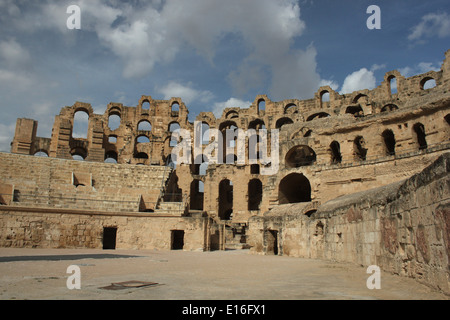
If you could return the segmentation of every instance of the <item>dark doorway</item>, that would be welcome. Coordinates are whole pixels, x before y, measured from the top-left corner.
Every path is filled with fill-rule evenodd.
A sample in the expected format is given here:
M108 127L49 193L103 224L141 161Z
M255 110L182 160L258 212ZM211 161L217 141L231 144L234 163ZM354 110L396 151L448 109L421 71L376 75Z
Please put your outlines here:
M219 218L222 220L230 220L233 212L233 185L231 181L227 179L223 180L219 183Z
M172 230L171 233L171 250L182 250L184 246L184 230Z
M274 255L278 255L278 231L274 230L267 230L269 231L267 234L267 254L269 255L273 254Z
M386 150L386 155L395 155L395 148L396 142L394 134L392 131L393 130L385 130L382 134Z
M114 250L116 247L116 243L117 227L104 227L103 230L103 249L108 250Z
M419 148L420 150L427 149L427 145L425 129L423 124L421 123L416 123L413 127L413 129L415 132L417 136L417 141L419 145Z

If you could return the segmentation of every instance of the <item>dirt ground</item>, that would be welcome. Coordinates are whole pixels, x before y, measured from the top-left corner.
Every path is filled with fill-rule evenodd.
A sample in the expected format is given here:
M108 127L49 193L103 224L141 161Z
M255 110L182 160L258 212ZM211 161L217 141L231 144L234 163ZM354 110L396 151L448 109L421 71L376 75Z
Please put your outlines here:
M326 261L277 256L264 256L249 254L248 250L239 250L204 252L133 250L48 249L16 249L0 248L0 300L46 299L50 300L203 300L371 300L375 299L390 300L448 300L449 297L411 279L381 272L381 289L367 289L366 282L369 276L365 268L349 264ZM72 265L78 265L81 274L80 289L68 289L67 281L72 272L68 273L67 268ZM144 283L130 283L119 290L104 289L112 284L127 281L135 281L157 283L153 285L136 287Z

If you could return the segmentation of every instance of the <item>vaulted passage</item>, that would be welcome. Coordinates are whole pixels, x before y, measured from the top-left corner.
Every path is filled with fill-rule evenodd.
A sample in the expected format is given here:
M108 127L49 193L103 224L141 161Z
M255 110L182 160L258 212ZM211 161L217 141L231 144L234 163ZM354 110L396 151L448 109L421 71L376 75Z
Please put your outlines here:
M290 168L294 168L311 165L316 161L316 155L313 149L305 145L299 145L301 146L296 146L290 149L286 155L285 159L286 167Z
M382 135L384 142L386 151L386 155L395 155L395 146L396 142L394 134L392 131L393 130L385 130L382 134Z
M280 204L296 203L303 202L307 202L311 201L311 186L309 181L303 174L295 173L291 173L282 179L279 185L278 198Z
M415 132L417 137L417 141L419 146L419 149L427 149L427 145L425 129L424 125L421 123L416 123L413 128L413 129Z

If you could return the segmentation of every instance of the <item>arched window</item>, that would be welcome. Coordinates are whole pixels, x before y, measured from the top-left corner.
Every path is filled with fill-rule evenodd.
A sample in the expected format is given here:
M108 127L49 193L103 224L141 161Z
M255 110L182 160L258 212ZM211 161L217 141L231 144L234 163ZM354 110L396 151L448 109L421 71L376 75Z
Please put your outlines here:
M180 130L180 126L178 122L171 122L173 123L169 124L169 131L171 134L175 132ZM171 147L175 147L177 145L178 141L174 138L171 137L171 139L169 145Z
M48 151L43 150L39 150L33 154L35 155L33 156L42 157L49 157L48 153L46 152Z
M286 107L284 109L284 114L293 114L298 112L297 109L297 105L293 103L286 105Z
M202 145L208 145L210 141L210 130L209 132L210 127L207 123L203 122L202 123L201 127L202 137L202 141L201 139Z
M87 151L83 148L79 148L81 147L71 150L72 159L73 158L75 160L84 161L86 159L87 155Z
M266 107L266 101L264 99L260 99L258 102L258 112L263 111L265 111Z
M311 201L311 186L309 180L302 174L296 173L292 173L281 179L278 190L278 198L279 204L296 203L303 202L307 202Z
M140 122L139 122L138 126L138 130L141 131L151 131L152 129L152 127L149 121L145 120L144 120Z
M331 163L333 164L337 164L342 162L342 156L340 150L340 145L337 141L333 141L330 145L331 159Z
M233 185L231 181L227 179L223 179L219 184L219 207L218 214L220 219L223 220L230 220L233 212Z
M117 163L118 157L116 152L114 151L108 151L105 155L105 163Z
M427 145L425 129L424 125L421 123L416 123L413 127L413 129L416 134L417 141L419 146L419 149L424 150L422 149L427 149Z
M81 110L76 112L75 111L74 118L72 136L74 138L79 138L86 139L87 137L88 128L89 122L89 116L87 112Z
M148 159L149 157L147 153L141 152L139 154L138 152L135 156L136 159Z
M251 179L248 185L248 210L259 210L262 199L263 190L261 181L258 179Z
M195 210L203 210L204 192L204 185L202 181L197 179L196 179L191 182L190 191L190 209Z
M382 112L394 111L398 109L399 108L395 105L393 104L389 104L385 106L381 109L381 113Z
M142 103L141 107L143 111L149 111L150 109L150 102L148 100L144 100Z
M113 131L119 128L121 120L120 115L113 113L112 115L111 113L108 119L108 127Z
M322 103L326 102L325 103L330 101L330 95L329 91L323 90L325 91L322 91L320 95L321 100L321 104Z
M292 148L286 153L285 159L286 167L290 168L294 168L311 165L316 161L316 155L313 149L308 146L304 145L300 145Z
M365 147L365 142L363 137L359 136L355 138L354 143L354 150L355 160L364 161L366 160L367 150Z
M330 114L323 112L319 112L321 113L317 113L309 116L306 121L310 121L315 119L318 118L323 118L330 117Z
M171 117L178 117L179 115L180 105L179 107L178 101L177 103L176 101L172 103L171 108Z
M431 77L425 77L425 78L421 80L420 84L420 88L421 90L425 90L430 89L436 87L436 80Z
M398 87L397 78L394 76L390 76L388 79L390 92L391 96L392 94L396 94L398 91L397 85Z
M141 143L149 143L150 141L148 137L144 135L141 135L137 137L136 140L136 144Z
M350 106L346 108L346 114L351 114L356 117L360 117L364 116L364 113L362 107L358 105L359 106Z
M283 118L281 118L277 120L276 124L276 128L279 129L283 126L287 124L292 124L293 122L293 120L289 118L285 117Z
M395 146L396 142L395 137L393 131L388 129L383 132L382 135L385 147L386 153L386 155L395 155Z
M112 144L116 144L117 142L117 136L113 135L112 135L108 137L108 142Z

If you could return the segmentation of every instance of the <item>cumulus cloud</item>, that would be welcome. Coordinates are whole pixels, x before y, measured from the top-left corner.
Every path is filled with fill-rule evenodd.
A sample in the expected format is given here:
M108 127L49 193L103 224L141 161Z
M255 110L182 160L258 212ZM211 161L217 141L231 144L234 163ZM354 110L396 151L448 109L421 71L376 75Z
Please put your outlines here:
M301 36L306 27L300 16L300 8L296 0L250 0L246 1L234 0L225 1L217 0L200 0L134 1L132 4L118 1L104 2L100 0L79 0L77 4L81 9L81 31L94 32L103 46L119 57L123 65L123 76L129 79L143 78L153 71L155 65L170 62L188 46L213 65L217 48L226 34L234 34L242 38L247 56L230 70L228 79L237 94L242 95L247 91L268 82L271 86L270 91L274 98L301 97L316 91L320 78L316 72L315 49L311 46L304 50L292 50L291 45L296 37ZM48 1L24 13L24 19L12 19L16 27L30 32L44 28L58 30L67 36L66 20L68 16L65 11L70 1L53 2Z
M194 89L192 83L185 85L171 80L168 84L162 87L157 87L156 90L163 95L163 98L167 100L173 97L179 97L187 104L194 102L208 103L215 97L210 91L204 90L205 91Z
M212 112L213 112L216 118L220 118L222 115L224 109L227 108L231 108L235 107L240 108L248 108L252 103L253 102L245 101L235 98L231 98L224 102L218 102L214 104Z
M374 71L366 68L361 68L361 69L350 74L346 77L342 86L340 93L342 94L351 93L355 91L366 89L371 89L375 88L376 84L376 79L374 75Z
M442 38L450 36L450 15L445 12L440 13L431 13L426 15L422 17L421 22L412 28L412 32L408 36L408 40L418 42L424 42L426 38L430 38L435 37Z
M422 62L421 62L414 66L407 66L403 68L400 68L399 71L402 75L406 77L410 77L414 75L425 73L432 70L435 71L439 71L441 67L440 68L440 63Z

